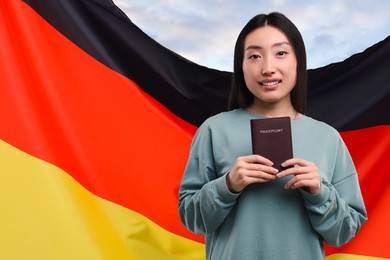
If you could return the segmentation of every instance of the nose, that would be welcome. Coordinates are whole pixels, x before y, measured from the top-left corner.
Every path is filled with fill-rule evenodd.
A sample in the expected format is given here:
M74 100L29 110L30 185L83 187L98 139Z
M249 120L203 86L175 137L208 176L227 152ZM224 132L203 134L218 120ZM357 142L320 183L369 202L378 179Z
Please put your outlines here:
M271 58L267 57L264 57L263 59L262 74L266 76L275 74L275 69L274 64Z

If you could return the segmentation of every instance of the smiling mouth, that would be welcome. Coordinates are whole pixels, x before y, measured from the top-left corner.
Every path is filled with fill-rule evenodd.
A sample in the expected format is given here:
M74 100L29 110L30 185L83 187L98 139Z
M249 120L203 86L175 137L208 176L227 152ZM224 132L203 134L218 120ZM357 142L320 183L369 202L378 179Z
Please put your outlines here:
M264 86L268 87L276 85L280 83L281 82L282 82L281 80L277 80L275 81L259 82L262 86Z

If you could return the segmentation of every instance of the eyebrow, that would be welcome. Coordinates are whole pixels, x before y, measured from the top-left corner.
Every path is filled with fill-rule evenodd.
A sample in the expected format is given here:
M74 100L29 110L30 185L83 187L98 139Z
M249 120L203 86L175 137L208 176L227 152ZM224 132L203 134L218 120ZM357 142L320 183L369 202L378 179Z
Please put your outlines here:
M286 45L290 45L290 43L286 41L281 41L283 42L279 42L272 45L271 48L280 47L278 46ZM250 45L244 50L246 51L252 49L256 50L263 49L263 47L256 45Z

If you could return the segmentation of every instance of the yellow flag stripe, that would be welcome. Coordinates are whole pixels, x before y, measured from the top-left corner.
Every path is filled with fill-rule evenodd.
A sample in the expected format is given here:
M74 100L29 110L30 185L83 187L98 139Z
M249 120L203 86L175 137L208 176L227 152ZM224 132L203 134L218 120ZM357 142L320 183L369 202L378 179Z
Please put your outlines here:
M88 191L77 182L68 174L57 167L29 155L0 140L0 205L1 209L0 218L0 259L131 259L168 259L205 259L204 245L173 234L161 228L148 219L133 211L98 197Z
M349 254L334 254L325 258L327 259L325 260L383 260L388 258L382 258L366 256L353 255Z
M1 174L0 189L0 228L1 232L0 241L0 259L100 259L185 260L200 260L205 259L204 245L173 234L163 229L145 217L131 210L103 199L89 192L64 171L57 167L27 154L0 140L0 170ZM382 258L344 254L335 254L327 257L327 260L378 260Z

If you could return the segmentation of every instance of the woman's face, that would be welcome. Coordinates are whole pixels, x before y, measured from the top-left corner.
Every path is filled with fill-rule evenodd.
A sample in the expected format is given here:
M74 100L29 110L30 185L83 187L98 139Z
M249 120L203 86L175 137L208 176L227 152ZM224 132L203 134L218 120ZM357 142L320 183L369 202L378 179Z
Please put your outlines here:
M251 93L254 95L254 104L266 105L270 103L291 105L290 93L296 83L297 62L294 50L284 33L275 27L270 26L266 26L256 29L248 34L244 42L244 56L242 66L246 85Z

